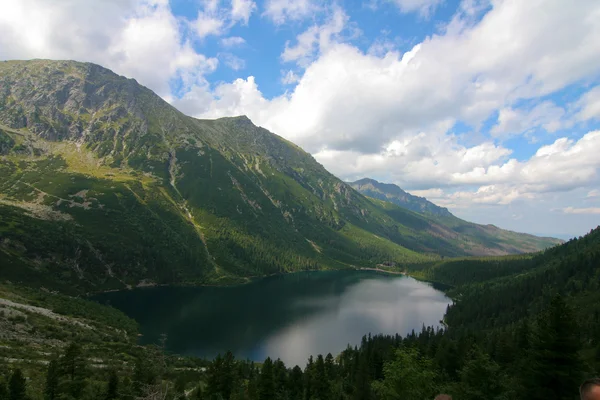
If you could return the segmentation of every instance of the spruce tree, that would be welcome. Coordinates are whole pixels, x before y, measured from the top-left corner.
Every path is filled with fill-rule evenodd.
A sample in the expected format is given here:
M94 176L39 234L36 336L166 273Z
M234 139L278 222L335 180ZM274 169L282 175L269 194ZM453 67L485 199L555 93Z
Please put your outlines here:
M333 355L329 352L325 358L325 367L326 375L329 380L331 380L335 379L336 375L334 360Z
M7 386L3 378L0 375L0 400L8 400L9 395Z
M576 396L578 386L581 379L582 364L579 356L580 344L577 325L571 309L566 303L562 296L555 296L548 307L540 316L532 339L529 378L525 385L528 389L528 398L534 400L569 400Z
M45 386L44 393L44 400L55 400L58 396L59 375L58 362L55 360L51 360L49 364L47 369Z
M67 394L76 399L80 398L86 386L86 381L85 379L87 375L86 366L86 361L82 354L82 351L80 347L77 343L71 343L65 351L64 355L60 358L58 363L59 377L59 391L62 393Z
M327 377L324 359L322 355L319 354L315 363L315 370L313 378L313 385L316 398L320 400L330 400L330 385Z
M302 400L304 392L303 375L302 369L296 365L292 370L289 377L288 384L290 396L290 400Z
M26 389L26 380L21 370L19 369L15 369L10 379L8 387L9 396L9 400L27 400Z
M119 396L118 391L119 385L119 381L117 373L115 369L112 369L110 372L109 379L107 385L105 396L105 400L113 400L118 398Z
M304 373L304 386L305 390L304 392L305 396L303 397L307 400L310 400L313 396L314 389L313 384L314 366L314 362L312 354L308 360Z
M493 360L491 360L488 354L484 353L476 346L470 353L467 361L460 372L460 382L458 386L459 397L461 400L500 399L504 389L503 385L504 379L501 373L500 368Z
M258 389L259 400L271 400L275 399L275 387L273 373L273 363L271 359L267 358L264 362L260 372L259 378Z
M278 358L273 364L273 376L276 396L275 399L284 399L288 398L288 385L287 370L284 363Z

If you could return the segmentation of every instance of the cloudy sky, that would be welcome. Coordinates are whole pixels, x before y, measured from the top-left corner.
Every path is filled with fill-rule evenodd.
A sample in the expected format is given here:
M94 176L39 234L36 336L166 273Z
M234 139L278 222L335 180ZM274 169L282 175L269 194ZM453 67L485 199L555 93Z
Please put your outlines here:
M0 0L0 59L53 58L96 62L143 83L188 115L207 118L245 114L258 124L299 144L334 174L345 180L369 177L398 185L448 208L461 218L520 231L566 237L583 234L600 223L600 0L340 0L335 2L312 0Z

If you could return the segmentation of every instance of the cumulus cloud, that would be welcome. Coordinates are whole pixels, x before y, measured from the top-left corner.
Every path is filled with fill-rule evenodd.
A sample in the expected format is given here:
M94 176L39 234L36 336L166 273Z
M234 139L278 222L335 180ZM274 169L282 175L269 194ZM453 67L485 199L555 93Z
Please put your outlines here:
M169 80L181 78L185 86L199 85L204 82L204 75L213 71L219 65L216 59L207 57L195 51L190 42L182 33L178 21L171 12L167 1L157 0L117 0L103 3L72 1L49 2L38 0L24 0L12 2L3 2L0 14L0 59L50 58L57 59L71 59L94 62L113 69L117 73L136 78L140 82L166 97L170 95Z
M562 107L559 107L549 101L545 101L528 110L510 107L499 109L498 122L491 131L492 136L505 138L511 136L521 134L538 128L542 128L546 131L552 133L570 124L570 121L564 119L566 112Z
M242 21L244 24L248 24L249 19L251 14L256 10L257 6L253 1L249 0L232 0L231 5L231 17L233 21Z
M277 25L283 24L287 21L297 21L308 17L319 11L321 7L319 3L315 0L266 0L263 16L268 18Z
M199 11L196 19L193 23L194 28L199 38L202 39L208 36L213 35L219 36L224 33L225 23L225 19L212 13L203 11Z
M580 109L577 115L578 120L600 120L600 86L597 86L584 94L578 102L577 105Z
M333 12L326 23L322 25L314 25L310 27L305 31L296 37L296 45L291 45L287 42L281 57L284 62L296 61L301 65L307 65L313 58L318 51L327 51L330 45L343 30L349 18L344 11L338 6L334 6Z
M598 183L598 132L594 130L600 114L600 89L592 85L600 72L600 3L594 0L580 0L575 8L561 0L493 1L463 0L455 17L404 54L386 39L372 44L367 52L347 40L353 24L344 9L318 0L267 0L261 15L277 25L311 18L314 22L281 50L281 83L295 85L283 94L272 98L264 96L253 76L212 85L204 78L218 67L219 60L201 54L192 45L211 35L225 36L235 24L247 24L256 8L252 0L201 0L198 18L192 21L174 17L167 0L113 0L99 5L95 2L24 0L3 3L0 15L0 58L63 58L97 62L147 85L188 114L207 118L245 114L259 124L301 145L334 173L345 179L373 176L437 198L444 204L514 204L529 198L541 199L540 194L575 192L583 199ZM514 155L504 139L537 131L555 133L556 137L545 137L535 155ZM392 0L401 12L429 15L442 2L433 0ZM223 37L218 43L227 48L218 55L222 64L238 70L244 66L228 49L244 44L243 37ZM582 82L590 87L574 104L564 105L551 96L558 91ZM181 93L171 93L170 84L175 79L183 82ZM566 201L559 209L589 207ZM574 124L583 128L570 135L562 131ZM461 137L453 135L457 126L463 127Z
M289 85L297 83L300 79L300 77L293 71L292 70L288 70L288 71L284 73L281 80L282 84L287 85Z
M210 35L219 36L224 35L229 29L239 23L247 26L251 15L257 9L256 4L250 0L231 0L230 7L225 7L220 0L204 0L200 2L201 6L198 12L197 18L191 24L197 35L201 40ZM239 39L231 39L224 43L234 45L239 44Z
M283 98L265 99L257 89L252 98L261 98L260 107L247 103L242 107L235 88L247 87L237 82L231 83L227 98L219 97L218 102L242 114L247 114L257 123L298 142L313 153L324 149L379 153L391 141L423 131L428 132L439 123L450 126L459 119L476 130L494 112L521 99L534 99L546 95L600 71L600 65L596 61L600 54L600 28L593 17L600 12L600 4L591 0L582 0L578 7L564 7L563 1L523 2L513 1L499 2L474 26L460 16L449 25L445 33L428 38L405 54L391 51L382 56L367 54L349 44L329 41L316 60L309 64L294 91ZM316 41L320 38L317 27L312 27L301 35L296 44L287 46L283 60L296 60L316 52ZM534 116L531 123L545 125L553 130L551 122ZM545 9L542 17L533 20L529 17L543 5ZM265 113L263 107L273 102L275 113ZM210 106L207 112L210 117L223 115ZM195 111L201 115L204 106Z

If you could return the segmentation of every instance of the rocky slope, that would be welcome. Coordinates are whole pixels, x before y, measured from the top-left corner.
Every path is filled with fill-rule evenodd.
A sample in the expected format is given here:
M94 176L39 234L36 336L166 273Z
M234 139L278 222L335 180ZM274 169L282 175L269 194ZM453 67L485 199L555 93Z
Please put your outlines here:
M536 250L553 244L557 241L519 235L506 242L486 242L390 203L367 198L332 175L300 148L276 135L253 125L246 117L200 120L183 115L148 89L95 64L62 61L0 61L0 264L0 279L33 282L72 291L101 290L159 283L218 283L239 282L253 276L306 269L372 266L385 262L408 263L427 261L443 256L502 254Z
M448 217L453 216L447 208L440 207L422 197L411 195L396 185L383 183L377 181L369 178L364 178L351 183L350 181L349 185L366 196L391 202L409 210L420 213L444 217Z

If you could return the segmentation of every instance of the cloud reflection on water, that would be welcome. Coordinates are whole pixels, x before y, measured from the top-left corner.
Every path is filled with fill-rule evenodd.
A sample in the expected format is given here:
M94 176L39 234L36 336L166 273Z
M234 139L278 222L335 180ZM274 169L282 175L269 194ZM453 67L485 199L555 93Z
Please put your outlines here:
M298 364L304 366L309 355L332 353L336 354L350 344L357 345L366 333L404 334L420 329L422 325L437 325L450 301L445 295L426 284L407 277L385 275L368 271L353 271L345 270L301 273L271 277L246 285L231 287L206 287L194 288L160 287L108 293L96 296L97 301L111 304L138 321L141 327L143 343L157 343L162 333L168 334L167 348L175 353L211 358L230 349L238 357L262 361L268 356L281 359L288 365Z
M330 353L337 354L349 344L359 344L362 336L368 333L405 334L414 329L418 330L423 324L437 326L450 301L444 294L421 282L408 278L383 280L379 279L366 279L353 286L338 296L299 299L293 306L298 307L310 306L320 308L319 312L298 320L284 329L276 332L265 340L258 353L281 359L288 365L304 365L308 354Z

